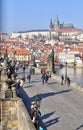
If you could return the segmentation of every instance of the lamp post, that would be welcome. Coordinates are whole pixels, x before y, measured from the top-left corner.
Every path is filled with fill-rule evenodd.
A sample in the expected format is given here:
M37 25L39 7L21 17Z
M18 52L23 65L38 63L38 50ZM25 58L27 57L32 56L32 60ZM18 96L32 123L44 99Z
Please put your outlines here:
M39 113L40 111L39 110L41 102L41 99L39 94L37 94L35 98L35 104L37 108L37 130L39 130L39 120L38 122L39 118Z
M36 67L35 58L36 55L35 52L32 51L31 60L32 63L34 67Z
M67 77L67 61L65 64L65 77Z
M52 72L55 73L54 61L54 49L52 49L52 55L51 53L52 57Z

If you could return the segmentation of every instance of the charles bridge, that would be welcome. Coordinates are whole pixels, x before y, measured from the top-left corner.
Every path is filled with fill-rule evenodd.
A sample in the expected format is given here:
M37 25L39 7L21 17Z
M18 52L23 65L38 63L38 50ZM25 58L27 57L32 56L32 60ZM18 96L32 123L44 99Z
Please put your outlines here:
M2 71L0 77L0 109L1 107L0 112L0 129L3 130L31 130L35 130L35 128L32 122L28 111L32 100L26 100L26 94L28 97L28 93L26 89L26 83L23 88L19 91L20 97L17 95L16 90L17 92L15 85L15 77L16 79L15 73L12 72L11 76L8 77L5 70L7 69L6 66L5 66ZM60 83L61 81L61 77L60 77L55 74L51 73L51 78L53 82L56 81L55 86L56 87L58 86L60 88L62 87ZM71 89L79 90L79 91L83 92L83 86L79 86L81 85L75 83L71 81L70 88L68 88L68 91L71 91ZM35 68L35 79L38 78L39 78L40 73L40 69L39 68ZM40 90L40 91L36 89L37 90L35 90L32 88L30 89L33 89L35 93L32 92L33 97L37 92L36 91L41 92L41 87ZM16 74L18 79L19 76L23 76L23 74L19 72L19 73ZM37 81L35 85L35 89L36 87L36 85L38 89L38 85L41 86ZM55 122L55 125L57 121L58 122L60 117L58 117ZM42 122L43 125L42 126L46 128L43 129L47 129L44 125ZM58 126L57 129L57 130L61 130ZM80 125L80 129L81 127L82 129L83 125ZM79 127L77 129L72 129L70 130L75 130L79 129ZM53 88L52 84L50 84L50 88L52 86ZM62 91L65 93L66 91L67 90ZM53 130L56 128L50 128ZM48 88L45 88L45 92L47 89ZM50 103L49 106L52 103L50 102L48 102L49 103ZM64 86L63 84L63 90L64 88L65 84ZM44 90L42 90L43 92L44 94ZM71 127L73 128L73 126L69 127L71 128ZM64 126L64 130L66 130L65 128ZM26 75L28 73L27 71ZM33 83L35 82L34 80ZM46 101L46 105L47 103ZM36 75L37 73L37 76ZM83 98L83 95L82 96ZM83 103L82 104L83 106ZM65 127L65 124L64 125ZM67 129L67 126L66 127Z

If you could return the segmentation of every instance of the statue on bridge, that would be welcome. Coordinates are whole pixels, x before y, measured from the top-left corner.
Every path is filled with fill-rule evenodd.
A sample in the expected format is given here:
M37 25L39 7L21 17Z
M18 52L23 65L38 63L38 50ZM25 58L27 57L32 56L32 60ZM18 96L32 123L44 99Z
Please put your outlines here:
M52 49L52 51L48 56L47 67L48 65L48 70L53 72L54 73L55 73L54 64L54 49Z
M5 97L6 92L10 90L11 94L12 92L12 87L15 87L15 81L17 74L16 76L15 70L15 66L16 62L14 60L10 60L8 56L9 55L4 55L3 62L1 64L2 66L1 71L1 75L0 80L1 78L1 84L2 98L6 98ZM12 97L12 93L11 96L9 97Z

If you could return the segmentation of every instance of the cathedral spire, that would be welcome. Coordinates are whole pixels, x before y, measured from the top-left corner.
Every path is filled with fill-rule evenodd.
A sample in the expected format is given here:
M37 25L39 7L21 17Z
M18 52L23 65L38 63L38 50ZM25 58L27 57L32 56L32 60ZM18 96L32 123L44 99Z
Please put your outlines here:
M52 30L53 26L52 19L51 17L50 24L50 30Z
M58 21L59 21L58 18L58 13L56 19Z
M54 25L55 30L56 29L60 29L59 28L60 23L59 25L58 15L57 15Z

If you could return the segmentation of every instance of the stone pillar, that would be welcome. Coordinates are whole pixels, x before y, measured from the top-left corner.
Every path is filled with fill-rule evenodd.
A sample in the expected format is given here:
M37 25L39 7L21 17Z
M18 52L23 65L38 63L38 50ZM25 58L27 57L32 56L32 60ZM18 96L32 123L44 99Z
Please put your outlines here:
M5 92L8 88L8 85L6 81L8 80L7 74L6 76L4 69L3 71L2 69L1 78L1 98L5 98Z
M18 129L18 124L19 126L18 119L17 107L17 103L18 99L9 99L11 100L7 99L2 99L1 102L1 122L2 130L9 130Z
M48 64L47 62L48 65L47 66L48 70L54 73L54 50L51 50L53 51L49 54L48 59Z
M15 98L17 97L16 88L14 87L12 87L12 92L13 96L12 94L13 98Z
M13 93L11 89L7 89L5 92L5 98L8 98L9 99L13 97Z

